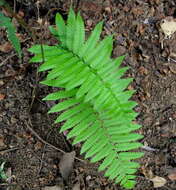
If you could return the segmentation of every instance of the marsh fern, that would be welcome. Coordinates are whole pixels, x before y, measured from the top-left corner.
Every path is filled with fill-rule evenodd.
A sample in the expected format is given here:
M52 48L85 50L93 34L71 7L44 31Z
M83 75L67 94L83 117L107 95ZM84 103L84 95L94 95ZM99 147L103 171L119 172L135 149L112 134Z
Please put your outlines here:
M136 102L129 100L135 91L125 90L132 80L131 78L121 78L128 68L119 66L123 60L123 56L113 59L111 57L113 46L113 36L107 36L104 40L100 40L100 35L102 31L102 22L96 25L90 36L85 41L85 32L84 23L79 13L75 16L74 10L70 9L66 24L60 14L56 14L56 29L51 27L50 30L56 36L59 41L58 45L52 46L43 45L43 49L45 61L40 67L38 71L48 71L46 79L40 83L50 86L62 89L50 94L43 99L46 100L61 100L49 110L49 113L62 112L56 119L55 123L66 121L60 128L60 132L68 131L67 138L73 138L73 144L82 142L81 154L84 154L86 159L89 158L91 162L99 162L99 171L104 170L104 175L115 182L128 189L133 188L135 184L135 174L140 164L132 160L142 157L143 153L134 150L142 146L142 144L136 141L142 138L142 135L135 133L141 126L133 122L138 114L132 109L136 106ZM36 55L31 60L31 62L42 62L42 53L40 45L36 45L28 50Z

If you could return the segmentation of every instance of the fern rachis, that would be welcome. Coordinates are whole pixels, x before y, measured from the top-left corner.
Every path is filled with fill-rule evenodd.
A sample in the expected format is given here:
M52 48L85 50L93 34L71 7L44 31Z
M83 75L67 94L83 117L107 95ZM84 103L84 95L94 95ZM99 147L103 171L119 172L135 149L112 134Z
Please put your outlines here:
M105 175L111 179L127 188L133 188L135 181L135 173L140 164L131 160L142 157L143 153L131 151L142 146L142 144L134 141L141 139L143 136L132 132L140 128L140 126L132 122L137 116L133 109L137 104L129 99L135 91L124 90L132 80L131 78L125 79L121 78L128 68L119 68L124 56L113 59L110 58L113 47L113 40L112 36L108 36L104 40L100 41L100 36L102 29L102 22L97 25L86 42L85 35L84 23L80 14L76 15L71 8L66 25L60 14L56 14L56 22L57 30L50 27L51 31L60 41L59 45L53 46L43 46L45 61L40 67L39 71L49 71L45 81L42 81L42 84L55 87L61 87L64 89L45 96L44 100L62 100L62 102L57 104L50 109L49 113L64 111L56 120L55 123L65 121L59 132L69 130L68 138L74 138L73 144L84 142L81 150L81 154L85 153L85 158L91 158L91 162L102 161L98 170L105 170ZM40 45L35 45L29 50L36 55L31 60L31 62L42 62L42 54Z

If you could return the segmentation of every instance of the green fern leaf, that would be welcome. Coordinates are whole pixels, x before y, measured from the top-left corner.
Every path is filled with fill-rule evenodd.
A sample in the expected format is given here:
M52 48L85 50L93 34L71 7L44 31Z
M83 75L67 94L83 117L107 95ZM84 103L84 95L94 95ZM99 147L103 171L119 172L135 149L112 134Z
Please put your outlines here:
M62 132L75 126L88 117L89 117L90 114L91 116L92 110L92 109L87 108L86 110L82 112L78 115L76 115L72 117L68 120L67 120L63 126L61 128L61 132ZM55 120L55 124L56 123L60 122L60 118L59 117Z
M119 153L119 158L123 160L130 160L139 158L143 156L143 153L139 152L121 152L123 153Z
M8 3L4 1L6 0L0 0L0 6L4 6L4 5Z
M60 91L53 93L52 93L48 95L44 98L41 100L57 100L61 99L68 98L75 96L75 93L78 91L74 90L70 90L72 91Z
M88 158L93 156L97 153L101 151L99 150L102 150L104 146L108 143L108 139L104 136L102 136L101 139L88 150L85 156L85 158Z
M59 116L60 120L62 121L66 120L75 115L87 108L88 107L84 104L80 104L76 106L71 108L63 113Z
M103 151L98 151L100 152L96 154L91 160L92 163L96 162L103 159L104 158L109 154L111 153L111 149L109 145L105 145L102 150Z
M58 12L56 15L56 19L55 20L58 33L59 39L63 47L66 47L66 28L65 23L62 17Z
M83 131L74 139L73 144L76 144L81 142L85 140L98 130L99 124L99 122L94 122L93 118L94 120L95 118L90 117L89 116L89 120L84 120L85 125L87 125L87 128ZM90 119L91 118L91 121Z
M79 99L77 100L73 98L71 98L63 102L59 103L51 108L49 112L47 113L52 113L61 111L65 110L70 107L74 105L79 103Z
M92 73L90 73L89 77L87 79L84 83L85 84L81 84L83 85L78 89L76 97L79 98L85 95L92 87L92 85L96 79L96 76Z
M102 29L102 27L103 23L101 22L98 24L97 24L95 28L86 42L82 48L78 53L79 56L82 57L83 57L92 52L97 44L99 40Z
M69 50L73 50L74 39L75 33L74 34L73 30L76 31L76 17L74 12L72 8L70 8L70 9L67 22L66 33L66 46Z
M92 147L102 136L103 134L101 129L99 129L96 133L91 136L87 141L85 141L81 149L81 152L80 153L82 154Z
M116 183L120 183L124 187L128 189L135 185L135 173L139 167L138 163L132 160L139 158L144 154L137 151L132 151L139 148L143 145L136 141L142 139L142 135L135 133L141 126L133 123L138 114L132 109L136 106L136 102L129 100L135 91L130 91L126 89L133 79L129 78L125 79L121 78L127 70L127 67L120 68L124 55L113 60L111 56L113 45L113 37L109 36L100 42L100 36L102 29L102 21L97 25L86 41L85 34L84 23L79 13L75 16L74 10L70 9L66 24L60 14L56 14L56 29L50 28L52 33L59 39L60 44L55 46L43 46L45 61L40 67L38 71L44 71L49 70L46 80L42 81L41 83L49 86L62 88L62 90L50 94L43 99L46 100L60 100L57 104L50 109L49 113L62 112L56 119L55 123L66 121L61 127L60 132L67 131L67 138L73 138L73 144L83 142L80 154L85 154L85 158L91 158L90 161L95 162L101 161L99 168L100 171L105 170L105 175ZM35 56L30 60L34 62L42 61L42 54L39 44L29 49Z
M58 66L58 62L62 62L64 63L71 59L73 56L73 54L68 52L63 52L62 54L58 54L58 56L55 56L49 59L48 62L46 59L46 62L40 66L39 70L40 72L43 71L49 70L54 68Z
M52 34L59 40L60 40L58 35L58 31L54 28L55 27L49 26L49 29Z
M117 146L116 151L120 152L123 151L127 151L131 150L136 149L142 146L142 144L137 142L132 142L128 143L123 143L117 144L116 148Z
M22 57L22 53L20 44L19 40L16 35L15 32L16 34L16 30L13 24L12 23L11 19L7 17L3 14L0 11L0 27L5 27L7 32L7 36L10 41L12 44L14 48L18 54L20 58Z
M73 41L73 45L72 49L75 54L77 54L80 50L84 43L85 38L85 34L84 23L80 14L79 12L76 18L75 31Z

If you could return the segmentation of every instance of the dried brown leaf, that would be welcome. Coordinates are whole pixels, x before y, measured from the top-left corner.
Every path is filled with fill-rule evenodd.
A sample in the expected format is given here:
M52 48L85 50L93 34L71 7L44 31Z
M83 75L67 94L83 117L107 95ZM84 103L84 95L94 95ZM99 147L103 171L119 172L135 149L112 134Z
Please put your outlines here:
M174 17L169 16L167 17L166 18L162 20L160 25L162 30L165 35L165 36L170 38L172 34L174 34L176 31L176 19L172 18Z
M73 186L73 190L80 190L80 183L78 182Z
M150 169L145 167L141 167L141 170L145 177L149 179L152 179L154 176L153 171L152 173L152 169L151 171Z
M73 166L74 161L76 153L74 152L76 151L73 151L69 153L65 153L61 159L59 165L60 172L64 180L67 180L71 172L72 172Z
M1 135L0 138L0 148L5 148L6 146L4 142L4 139Z
M164 186L166 183L167 182L166 179L158 176L153 177L155 178L150 179L153 183L154 184L154 188L156 188Z
M0 93L0 100L3 100L5 97L5 95Z
M34 146L34 148L36 151L40 150L43 146L43 144L42 143L38 141Z
M44 190L62 190L64 189L57 185L53 186L47 186L41 189Z
M7 42L1 45L0 46L0 51L3 51L1 52L7 53L12 50L13 47L12 46L10 42Z
M142 7L137 8L139 7L135 7L131 9L133 10L131 12L136 16L138 16L144 14L144 10L142 9L140 8Z
M170 171L168 177L170 180L175 181L176 179L176 168L175 168L171 170Z

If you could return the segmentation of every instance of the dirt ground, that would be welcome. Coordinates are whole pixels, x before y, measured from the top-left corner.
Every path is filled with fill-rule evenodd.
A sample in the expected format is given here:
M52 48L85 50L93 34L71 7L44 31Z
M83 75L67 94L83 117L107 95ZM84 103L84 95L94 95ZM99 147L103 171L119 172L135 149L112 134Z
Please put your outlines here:
M126 58L123 64L129 66L130 68L126 75L134 78L134 82L129 87L129 89L136 89L136 94L132 97L139 105L135 108L139 115L136 121L144 127L138 132L144 135L144 139L140 142L144 143L143 151L146 155L140 160L141 166L137 174L137 184L134 190L176 190L176 34L173 34L168 40L164 36L160 26L161 21L169 16L176 20L176 1L174 0L99 0L47 0L31 1L16 0L12 1L8 1L16 13L23 17L27 24L36 32L38 43L53 45L57 41L49 34L48 25L54 25L54 15L58 10L66 20L69 7L71 3L75 10L80 10L85 21L87 34L100 20L104 20L104 25L102 37L108 34L114 34L114 46L113 57L126 54ZM80 145L72 146L70 141L66 140L64 134L59 134L56 126L52 124L56 115L48 115L47 112L52 103L43 102L41 99L54 89L38 84L44 78L45 74L37 74L36 70L39 64L29 64L29 60L32 55L26 50L35 43L23 27L13 20L18 30L24 55L23 63L19 63L19 60L13 48L9 47L7 37L4 29L0 29L0 162L6 161L5 171L9 177L9 182L0 181L0 190L61 190L65 189L82 190L120 190L124 189L104 178L102 174L97 172L97 166L89 163L80 161L83 157L79 155ZM60 161L63 156L62 151L67 152L76 151L77 158L73 164L73 169L69 176L68 180L64 180L60 171ZM158 183L160 187L156 187Z

